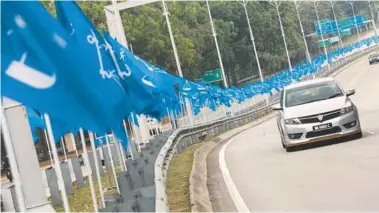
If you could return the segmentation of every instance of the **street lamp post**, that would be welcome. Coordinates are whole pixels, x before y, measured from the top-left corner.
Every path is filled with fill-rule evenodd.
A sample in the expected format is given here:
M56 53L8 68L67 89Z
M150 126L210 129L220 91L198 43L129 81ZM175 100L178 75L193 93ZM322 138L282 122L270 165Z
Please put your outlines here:
M361 39L358 24L357 26L357 22L354 8L354 1L350 1L349 3L351 6L354 18L355 25L358 37L358 41L361 41Z
M162 0L163 14L164 15L166 20L169 33L172 46L176 63L179 76L183 77L183 74L181 68L180 61L178 55L176 46L174 38L172 31L170 22L169 17L169 13L166 6L165 1L166 0Z
M278 1L274 1L274 3L270 2L270 4L271 4L276 8L279 21L281 32L283 39L285 47L287 58L289 66L290 71L292 72L292 67L289 54L286 41L284 29L283 27L281 18L279 8L282 2L280 0L279 4Z
M371 4L371 1L368 1L370 11L373 22L373 27L375 35L375 37L378 37L376 26L375 18L374 15Z
M118 9L117 8L117 0L112 0L113 14L114 12L115 21L117 32L115 37L116 37L121 44L127 48L128 48L128 44L126 38L123 28L121 20L121 17Z
M306 51L306 57L309 62L310 64L311 62L311 58L308 47L306 40L304 31L300 16L298 8L298 4L296 0L294 0L294 3L297 14L298 19L300 26L301 31L304 43Z
M258 68L261 82L265 81L264 80L262 73L261 67L257 51L256 49L255 40L252 30L249 17L248 14L247 8L246 8L248 1L246 0L242 0L242 4L244 7L246 17L248 25L249 30L250 38L252 42L255 56L257 63Z
M340 32L337 17L336 19L336 15L335 12L334 7L336 3L336 1L333 1L331 0L329 3L332 9L332 11L335 23L336 23L336 26L339 38L339 42L342 49L344 46Z
M329 66L328 55L327 50L325 46L323 33L322 30L320 21L318 13L317 6L318 2L314 1L313 4L314 2L314 6L316 14L318 25L318 26L320 30L321 37L323 45L324 54L325 54L328 66Z
M213 37L214 37L216 48L218 55L220 67L222 72L223 78L224 87L227 88L228 86L224 69L221 54L219 48L217 39L217 35L214 28L214 25L210 9L209 5L208 0L206 0L206 3L209 15L211 28Z

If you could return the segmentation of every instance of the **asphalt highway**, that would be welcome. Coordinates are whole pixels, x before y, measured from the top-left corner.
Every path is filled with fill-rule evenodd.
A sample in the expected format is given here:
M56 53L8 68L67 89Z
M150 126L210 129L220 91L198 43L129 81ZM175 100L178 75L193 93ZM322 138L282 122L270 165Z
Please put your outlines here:
M356 89L356 94L350 97L358 107L363 133L363 138L355 140L287 153L282 147L276 124L276 118L272 118L263 123L244 132L234 138L220 149L219 158L221 170L229 193L237 211L362 211L379 211L379 64L369 66L366 55L359 61L351 65L334 77L346 89Z

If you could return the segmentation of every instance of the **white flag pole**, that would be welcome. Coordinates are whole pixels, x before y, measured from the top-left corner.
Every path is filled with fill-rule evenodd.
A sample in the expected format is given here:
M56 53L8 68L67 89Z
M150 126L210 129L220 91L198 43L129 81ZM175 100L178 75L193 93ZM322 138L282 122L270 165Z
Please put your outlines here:
M117 154L119 158L119 162L121 170L121 171L125 171L122 161L123 161L123 158L121 152L120 141L116 140L116 137L114 133L112 133L113 135L114 141L115 139L114 146L116 146Z
M11 181L14 183L16 196L17 203L19 207L20 212L26 212L26 208L24 195L23 195L21 179L20 177L13 147L7 121L6 122L6 117L4 109L1 107L2 112L1 121L1 128L4 138L4 143L6 150L7 155L10 166L10 169L13 180Z
M135 120L133 115L132 114L131 112L132 123L133 123L132 127L134 131L134 140L136 141L139 153L140 151L141 153L140 140L140 139L137 131L135 126L136 126Z
M96 174L98 183L99 190L102 206L104 208L106 207L105 203L104 196L103 188L100 174L98 160L97 152L94 141L94 136L92 132L90 132L90 140L92 149L94 154Z
M113 157L111 152L110 145L109 141L108 136L109 135L105 134L105 137L107 145L108 153L110 160L111 165L113 174L115 180L117 192L120 193L119 187L116 174L115 168L113 160Z
M62 137L61 136L61 140L60 140L62 148L64 153L65 161L67 161L67 157L65 147L65 145Z
M167 117L171 127L171 129L172 129L176 128L174 127L172 121L168 107L166 107L167 113Z
M88 178L89 182L92 199L95 213L96 212L98 212L98 209L96 196L95 187L94 189L92 174L93 172L91 168L89 159L86 145L84 135L83 130L84 129L80 128L80 136L83 149L83 153L82 154L85 166L89 172ZM97 159L94 159L95 163L97 162ZM93 151L95 151L94 154L96 153L96 150Z
M52 128L49 116L46 114L44 114L44 118L50 143L53 156L55 164L54 168L57 178L57 182L60 187L63 204L65 212L70 212L70 208L66 191L63 180L62 170L61 170L59 158L56 146L54 139Z
M125 172L127 170L126 163L125 155L124 150L120 142L119 143L121 153L122 161L122 165L124 169ZM129 150L130 148L130 143L129 145Z
M77 158L79 156L78 153L77 146L76 145L75 138L73 134L74 133L70 133L71 138L73 145L73 146L75 150Z
M129 144L133 142L130 139L128 146L129 152L131 156L132 160L134 160L133 151L131 145ZM126 122L127 121L123 120L123 124L126 136L129 137L128 135L128 131L127 127ZM125 171L126 169L125 158L124 160L123 158L124 165ZM122 150L121 148L123 157L124 159L125 154L124 156L123 148ZM132 136L132 133L131 134Z
M53 159L51 151L49 142L47 133L45 129L44 128L44 133L46 142L48 149L50 161L51 162L51 166L54 166Z

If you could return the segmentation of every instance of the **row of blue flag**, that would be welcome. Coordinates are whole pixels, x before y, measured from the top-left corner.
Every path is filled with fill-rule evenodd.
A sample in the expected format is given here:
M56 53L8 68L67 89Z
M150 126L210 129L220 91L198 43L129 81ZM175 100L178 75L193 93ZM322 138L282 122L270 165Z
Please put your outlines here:
M285 86L299 80L304 76L316 72L325 61L335 58L363 45L367 45L373 41L369 39L329 53L328 58L323 55L313 58L312 62L300 64L294 67L292 72L285 70L276 74L262 82L255 82L240 88L233 87L223 89L217 86L193 82L178 76L172 75L132 53L106 32L99 32L74 1L55 1L57 18L52 17L39 2L26 1L22 2L10 1L2 2L1 15L1 47L3 95L27 105L29 118L32 128L45 128L41 113L49 113L56 142L66 133L71 132L75 134L80 127L102 136L112 130L122 143L123 147L127 148L127 137L122 126L122 121L126 119L131 120L131 116L143 114L159 120L171 112L175 115L184 113L183 104L188 100L191 105L193 113L198 114L203 106L215 110L222 105L230 107L234 100L240 103L259 94L265 94L278 91Z

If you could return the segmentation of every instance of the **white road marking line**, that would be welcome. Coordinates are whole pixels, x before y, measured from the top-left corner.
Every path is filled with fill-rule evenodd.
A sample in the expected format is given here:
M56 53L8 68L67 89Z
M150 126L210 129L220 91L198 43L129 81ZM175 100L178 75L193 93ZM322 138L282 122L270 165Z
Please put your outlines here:
M374 135L375 133L371 131L364 131L369 134Z
M246 131L246 130L231 138L226 144L224 144L220 151L219 156L219 164L223 178L227 187L229 193L236 207L238 212L250 212L250 211L240 194L231 176L226 163L225 152L225 151L228 146L232 142L240 135Z

